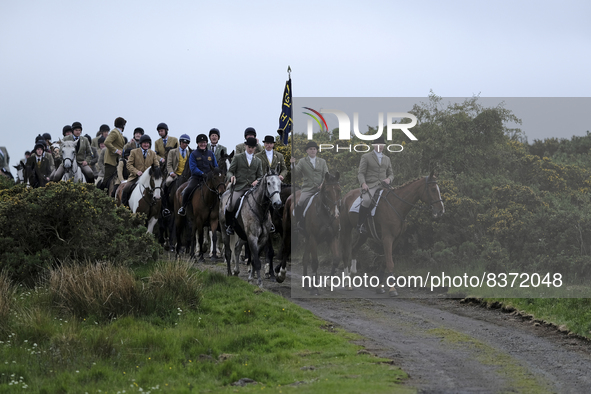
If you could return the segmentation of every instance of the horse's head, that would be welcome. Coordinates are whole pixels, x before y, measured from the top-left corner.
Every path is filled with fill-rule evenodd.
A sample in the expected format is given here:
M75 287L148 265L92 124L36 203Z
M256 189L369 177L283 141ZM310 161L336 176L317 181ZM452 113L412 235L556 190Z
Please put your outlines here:
M222 195L226 190L225 177L220 168L214 167L211 172L208 173L207 178L207 185L210 190L218 195L220 199Z
M218 165L223 176L224 175L225 176L230 166L232 160L234 156L234 151L232 151L229 155L224 151L222 151Z
M321 189L322 201L324 205L328 208L330 215L335 218L339 218L339 208L341 200L341 188L339 182L340 177L340 173L337 171L335 175L328 173L325 174L325 178L322 184Z
M161 199L163 178L163 173L159 165L153 165L146 171L149 175L150 188L153 192L153 200L157 200Z
M261 181L265 189L265 193L271 202L273 209L277 210L281 208L283 204L280 197L281 189L281 181L278 174L270 169L263 177Z
M428 177L425 177L425 189L420 198L424 203L428 204L431 208L433 217L436 218L442 216L445 211L444 205L441 197L440 190L438 186L436 176L435 178L433 170Z
M76 142L72 141L66 141L61 144L60 151L63 161L64 169L68 170L72 168L73 164L76 159Z

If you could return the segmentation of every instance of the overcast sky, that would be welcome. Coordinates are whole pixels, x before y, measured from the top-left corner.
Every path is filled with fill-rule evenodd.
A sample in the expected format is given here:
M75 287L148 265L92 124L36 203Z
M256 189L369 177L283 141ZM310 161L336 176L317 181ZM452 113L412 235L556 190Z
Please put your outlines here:
M34 1L3 0L0 5L0 119L2 123L0 145L7 146L13 166L33 144L36 135L47 131L57 140L64 125L79 121L92 137L104 122L111 126L118 115L129 120L124 134L129 137L135 127L143 127L155 140L157 123L166 121L174 137L187 132L194 142L196 135L217 126L221 132L221 143L231 149L242 140L245 127L254 126L260 138L276 132L287 66L291 65L294 97L427 97L430 90L443 97L469 97L477 93L484 97L587 97L591 89L591 23L591 3L582 1L422 1L410 2L374 1L263 1L235 2L167 1ZM582 135L586 130L557 130L554 136L570 138L573 134ZM527 132L529 140L548 136Z

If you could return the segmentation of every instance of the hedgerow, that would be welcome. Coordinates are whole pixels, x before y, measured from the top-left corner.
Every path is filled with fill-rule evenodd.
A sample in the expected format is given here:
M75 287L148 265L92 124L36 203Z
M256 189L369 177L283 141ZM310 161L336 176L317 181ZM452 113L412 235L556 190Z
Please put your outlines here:
M125 208L116 206L112 198L89 184L77 184L70 182L49 183L45 188L30 189L20 185L0 191L0 269L6 269L14 279L31 283L45 270L57 262L67 259L82 261L115 261L126 264L138 264L157 257L160 248L151 234L147 234L144 225L145 219L143 215L133 214Z

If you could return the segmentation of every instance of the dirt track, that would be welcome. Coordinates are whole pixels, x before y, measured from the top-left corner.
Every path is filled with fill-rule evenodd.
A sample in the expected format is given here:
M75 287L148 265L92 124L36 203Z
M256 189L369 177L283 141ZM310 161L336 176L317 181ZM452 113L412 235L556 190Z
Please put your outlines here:
M263 282L266 289L282 295L336 326L361 335L366 339L359 342L370 352L392 360L411 376L405 383L423 393L474 393L529 392L591 393L591 342L558 332L556 328L540 325L516 315L503 312L499 309L489 309L473 304L463 304L458 300L440 298L418 299L374 298L339 299L318 297L312 298L291 298L290 276L282 285L268 279ZM205 264L208 269L224 270L224 265ZM247 280L246 267L242 265L240 277ZM364 295L375 297L371 292Z

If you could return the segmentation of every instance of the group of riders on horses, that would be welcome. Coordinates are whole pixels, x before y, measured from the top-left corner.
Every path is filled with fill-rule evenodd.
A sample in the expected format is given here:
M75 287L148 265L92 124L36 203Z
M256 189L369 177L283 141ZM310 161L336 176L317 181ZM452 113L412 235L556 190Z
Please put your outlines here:
M128 206L130 197L141 176L152 168L159 167L166 178L162 188L159 217L186 217L194 192L204 186L208 178L223 165L228 198L215 217L225 224L224 235L234 235L242 197L250 190L254 190L265 174L275 174L282 182L287 176L288 171L283 155L274 150L275 138L269 135L263 139L264 147L259 144L255 128L248 127L244 133L245 142L237 145L233 155L228 155L227 148L219 143L220 131L213 127L208 135L200 134L196 137L197 147L194 151L189 146L191 139L186 133L177 138L169 135L167 125L161 122L156 128L160 137L155 143L152 151L152 139L139 127L134 130L133 139L128 143L123 135L126 120L118 116L111 131L107 125L101 126L95 138L82 134L82 125L77 121L63 128L63 139L58 143L51 143L51 136L47 133L37 138L33 151L24 163L25 181L33 187L44 186L47 182L61 180L65 170L65 160L60 157L60 146L71 140L75 147L75 160L86 182L92 182L115 197L117 189L121 189L117 195L118 203ZM327 225L308 228L305 214L310 208L311 198L325 190L327 185L336 185L333 197L318 202L318 208L327 211L327 221L332 223L339 218L339 207L346 197L341 199L337 176L330 175L326 161L318 156L319 147L315 141L309 141L305 147L306 156L298 161L291 157L290 167L301 179L301 186L287 216L295 222L295 229L304 235L325 229L335 243L344 220L332 229ZM358 178L361 188L353 191L358 205L352 220L351 233L368 234L367 218L378 203L376 197L380 190L389 189L394 177L391 161L383 152L386 143L382 136L373 141L373 150L362 155L358 171ZM424 190L413 201L420 199L431 205L441 202L426 190L436 183L432 175L426 178ZM182 177L184 184L175 188L179 193L168 193L170 186ZM394 207L396 200L390 203L385 195L386 201L402 221L403 217ZM341 207L348 216L351 204ZM409 203L394 193L395 197L414 207L414 203ZM322 239L317 237L308 243L314 244ZM0 151L0 161L8 154ZM372 220L373 236L377 232ZM222 195L216 190L218 201ZM442 204L437 212L444 212Z

